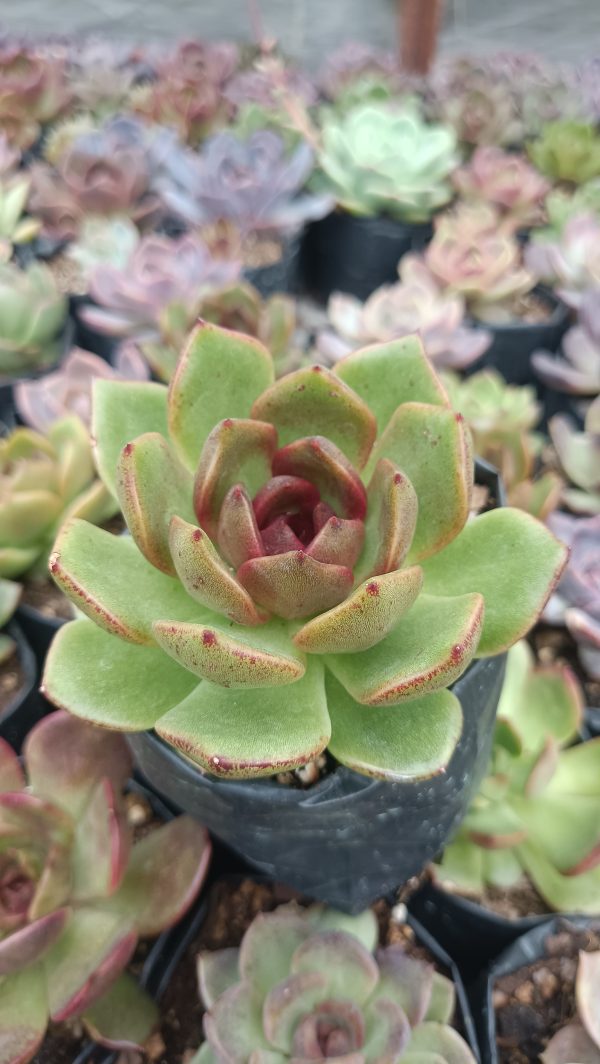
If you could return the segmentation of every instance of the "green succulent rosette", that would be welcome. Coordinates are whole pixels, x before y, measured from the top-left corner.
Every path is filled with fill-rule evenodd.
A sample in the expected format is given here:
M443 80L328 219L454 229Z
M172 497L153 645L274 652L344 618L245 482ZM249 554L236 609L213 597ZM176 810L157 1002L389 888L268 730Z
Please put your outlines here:
M230 778L268 775L307 763L327 747L338 761L365 774L399 781L431 775L445 768L462 733L462 706L449 688L476 656L498 655L524 634L542 609L565 563L566 549L538 521L517 510L497 509L469 520L473 471L469 432L461 415L456 415L416 336L354 352L331 370L308 366L275 381L272 357L256 339L202 323L192 332L170 384L97 381L93 428L100 476L119 500L131 535L116 537L78 519L67 522L58 537L49 565L55 580L86 616L63 627L50 648L43 687L51 701L92 722L131 732L151 728L207 771Z

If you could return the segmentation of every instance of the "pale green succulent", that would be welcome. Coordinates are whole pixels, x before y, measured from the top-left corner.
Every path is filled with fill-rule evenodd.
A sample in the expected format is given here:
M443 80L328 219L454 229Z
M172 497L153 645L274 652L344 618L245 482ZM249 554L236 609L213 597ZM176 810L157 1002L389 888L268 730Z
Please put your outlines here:
M30 181L28 177L20 175L14 175L4 179L0 179L0 261L6 262L12 257L14 246L28 243L36 237L40 229L40 221L24 214L25 209L30 189Z
M58 360L61 352L60 340L67 314L67 300L59 292L51 272L44 264L34 263L24 271L13 263L0 264L0 375L22 375L32 370L51 365Z
M528 152L531 160L540 172L554 181L562 181L578 185L600 176L600 134L593 124L568 119L549 123L544 128L541 136L529 145Z

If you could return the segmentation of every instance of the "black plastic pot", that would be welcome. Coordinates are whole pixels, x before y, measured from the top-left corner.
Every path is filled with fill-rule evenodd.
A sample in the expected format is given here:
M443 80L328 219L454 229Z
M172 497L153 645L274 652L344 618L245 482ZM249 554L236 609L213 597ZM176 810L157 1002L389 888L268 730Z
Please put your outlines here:
M118 338L104 334L89 326L82 320L80 312L84 307L97 305L88 295L70 295L71 312L75 322L75 345L95 354L111 364L114 353L120 341Z
M538 381L538 393L543 405L543 414L541 425L542 429L547 429L548 420L557 414L565 414L569 416L580 431L584 429L585 411L591 400L585 397L564 393L548 387L542 383Z
M63 618L50 617L45 615L30 605L22 603L18 607L16 615L20 625L23 630L32 649L39 666L42 670L48 649L57 630L66 622Z
M307 230L303 252L303 269L305 285L314 297L324 302L335 291L348 293L364 300L380 285L396 281L398 263L401 257L409 251L422 247L431 239L432 227L430 223L417 224L400 222L384 216L372 218L358 217L337 209L322 220L312 223Z
M267 298L272 295L279 292L288 293L295 292L298 286L301 242L301 233L299 232L284 239L282 246L282 255L278 261L269 265L244 269L244 276L258 291L263 298Z
M489 970L471 990L470 998L478 1036L482 1064L498 1064L498 1055L496 1045L496 1025L492 997L495 984L498 979L538 960L544 955L544 945L548 935L555 933L564 920L578 928L585 928L593 919L596 924L599 919L575 915L564 915L545 921L522 936L501 954Z
M15 750L19 751L22 743L29 730L46 714L47 706L38 691L38 672L35 657L20 627L12 621L7 627L7 632L16 642L18 655L24 674L24 680L22 686L14 695L11 701L0 717L0 737L7 741Z
M588 730L590 737L600 737L600 707L588 707L585 712L585 724Z
M532 367L531 356L534 351L542 349L552 352L557 352L561 340L569 324L570 312L566 305L549 289L539 286L535 291L536 295L552 308L552 312L547 319L541 322L531 323L516 321L503 324L473 321L477 325L483 324L492 334L493 338L490 346L474 366L467 370L467 376L485 367L497 369L508 383L520 385L531 384L540 389L540 382Z

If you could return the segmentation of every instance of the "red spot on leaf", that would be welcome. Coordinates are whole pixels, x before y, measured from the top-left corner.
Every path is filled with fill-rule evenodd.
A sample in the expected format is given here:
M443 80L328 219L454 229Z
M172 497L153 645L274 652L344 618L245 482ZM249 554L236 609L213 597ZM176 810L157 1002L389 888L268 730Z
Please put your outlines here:
M377 582L371 581L366 587L367 593L372 596L379 596L379 586Z
M124 447L123 451L124 455L129 456L133 451L133 443L129 442Z
M197 542L201 539L202 535L202 533L200 529L194 529L192 536L193 540Z
M322 371L322 367L318 365L314 365L316 366L311 367L313 372L316 373L321 373Z
M231 428L233 424L233 419L229 418L225 418L227 419L224 419L222 424L224 428Z
M461 423L465 420L462 414L457 412L454 416L457 423Z
M464 644L457 644L451 648L450 654L451 658L454 663L458 663L462 659L464 652Z
M214 632L208 630L204 630L202 637L202 641L204 646L214 646L217 642L217 638Z
M394 484L399 485L403 483L405 478L404 477L402 473L396 472L393 479Z

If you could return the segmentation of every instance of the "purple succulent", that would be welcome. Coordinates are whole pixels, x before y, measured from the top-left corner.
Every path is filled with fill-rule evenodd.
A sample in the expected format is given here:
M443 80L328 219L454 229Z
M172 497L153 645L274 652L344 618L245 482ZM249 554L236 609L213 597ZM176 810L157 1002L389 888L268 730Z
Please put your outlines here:
M552 624L566 625L577 643L582 664L592 678L600 680L600 514L592 517L573 517L557 511L548 518L547 524L557 537L570 547L570 558L556 591L552 596L545 610L544 619Z
M10 174L17 169L21 159L21 153L19 149L11 143L5 133L0 132L0 178Z
M571 510L578 513L600 513L600 395L588 407L585 417L584 432L578 431L571 418L565 415L557 415L549 420L549 432L562 468L574 486L567 489L563 494L563 498Z
M273 78L273 68L267 64L239 72L233 77L224 90L224 96L236 109L248 104L255 104L267 110L277 109L280 105L281 83L282 79L284 90L298 99L303 106L312 106L317 103L318 96L316 88L307 75L300 70L276 61L278 77Z
M578 323L567 332L562 341L563 358L559 358L546 351L536 351L532 357L533 366L540 379L549 387L565 393L586 396L594 396L600 393L600 288L588 291L583 297L580 306Z
M319 74L318 80L321 90L329 99L333 100L350 85L360 79L367 77L392 83L399 80L400 74L397 59L394 52L376 48L364 42L356 41L348 41L337 49L328 57Z
M573 216L565 224L561 234L557 239L540 238L532 240L524 251L524 264L541 280L556 287L559 296L572 308L579 309L584 294L589 288L600 287L600 220L592 212Z

